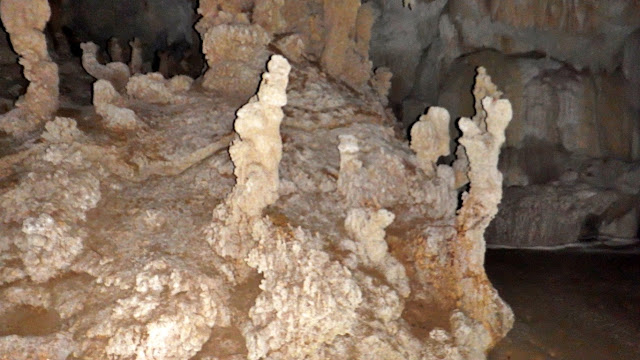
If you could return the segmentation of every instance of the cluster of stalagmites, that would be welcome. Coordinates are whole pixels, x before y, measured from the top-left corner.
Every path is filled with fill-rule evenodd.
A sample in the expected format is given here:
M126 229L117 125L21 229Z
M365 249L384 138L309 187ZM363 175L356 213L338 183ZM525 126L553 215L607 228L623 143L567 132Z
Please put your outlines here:
M127 65L102 65L95 61L95 48L86 45L83 63L96 80L93 101L100 131L82 127L75 119L59 117L47 122L39 142L0 159L0 263L0 330L0 359L268 359L479 359L510 330L514 317L486 277L483 266L485 229L495 214L501 197L502 176L497 169L498 154L511 113L510 103L502 98L483 69L479 69L475 90L477 115L459 122L462 132L453 166L436 164L439 157L449 154L449 116L446 110L432 107L413 130L411 146L395 136L381 98L388 90L389 72L383 69L373 74L366 59L369 23L366 6L353 1L330 1L321 6L325 18L307 17L297 33L287 26L299 8L285 1L257 1L250 19L240 2L201 1L201 28L209 70L199 82L212 93L191 90L191 79L179 77L168 80L156 74L130 76ZM259 90L237 111L227 103L243 97L256 85ZM313 50L314 37L326 33L324 49ZM22 316L33 316L34 326L11 323ZM458 209L458 190L468 183L470 187ZM273 45L286 56L270 54L272 35L281 33ZM318 59L328 75L307 59Z

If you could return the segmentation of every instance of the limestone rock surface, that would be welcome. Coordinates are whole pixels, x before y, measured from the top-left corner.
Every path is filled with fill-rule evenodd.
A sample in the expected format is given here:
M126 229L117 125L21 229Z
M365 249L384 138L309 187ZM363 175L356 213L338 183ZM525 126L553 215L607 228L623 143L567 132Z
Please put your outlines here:
M640 8L636 0L620 0L604 4L592 0L569 1L564 0L544 1L419 1L409 2L375 0L370 2L375 20L372 29L370 52L374 67L389 67L393 74L390 101L404 129L409 129L429 106L440 106L450 109L453 118L474 115L474 110L469 106L471 79L477 66L485 66L496 78L496 82L512 101L514 108L514 121L507 131L507 146L520 148L531 147L534 153L536 148L561 149L593 158L632 161L640 159L640 129L637 124L640 66L638 46L640 19ZM526 185L528 180L502 166L508 172L507 185ZM532 175L531 183L539 183L538 175ZM460 135L453 125L451 134ZM456 79L466 79L464 85ZM462 104L466 109L455 109Z
M216 90L234 94L245 99L251 96L257 88L259 78L269 54L265 46L271 39L270 35L258 24L221 24L213 27L203 34L203 49L209 68L204 76L203 86L211 90Z
M480 52L454 64L440 95L440 103L451 110L453 117L471 115L474 110L469 107L459 108L459 104L469 103L472 96L458 89L471 86L470 81L461 79L473 73L475 67L482 65L495 75L495 81L509 98L513 98L514 120L507 130L507 147L521 149L529 147L533 149L542 145L549 149L563 149L569 153L587 156L593 158L615 158L630 161L638 158L638 136L640 130L634 120L635 112L626 102L624 80L617 75L593 75L577 73L552 60L508 57L495 52ZM533 184L538 174L531 174ZM611 116L617 120L610 122ZM460 98L468 99L461 103Z
M8 0L0 3L0 16L5 29L10 36L12 47L19 56L18 60L23 69L24 76L29 82L26 93L16 102L14 109L0 116L0 130L11 134L20 135L35 130L45 122L51 119L59 106L59 81L57 64L52 61L48 53L44 30L51 14L51 10L47 1L41 0L30 2Z
M616 65L618 53L625 38L629 34L640 24L640 6L636 1L619 0L604 6L596 0L582 0L578 1L558 0L545 2L533 1L467 1L453 0L450 5L451 16L457 23L463 44L478 49L483 47L497 49L507 54L537 51L547 54L551 57L567 62L579 69L589 68L593 70L604 69L613 70ZM596 53L590 51L595 45L600 50Z
M111 62L104 65L100 64L97 58L98 46L92 42L82 43L81 46L83 52L82 57L82 64L85 71L98 80L105 80L110 82L119 92L123 92L130 77L130 69L126 64L119 62Z
M11 144L0 160L0 325L31 316L34 321L0 333L0 355L10 355L42 345L42 355L52 358L164 360L179 359L381 359L450 360L483 359L487 351L506 334L514 319L483 272L484 230L495 214L502 195L498 156L511 115L511 104L501 97L483 68L479 70L475 94L476 116L459 122L463 133L457 165L432 164L448 142L445 120L433 129L416 134L416 144L438 143L426 157L416 153L394 130L392 117L381 98L388 76L382 69L378 85L372 80L366 52L373 11L366 3L309 0L300 2L201 1L202 20L197 26L204 38L204 51L211 68L191 89L188 79L165 80L154 74L136 75L121 83L108 75L94 83L93 106L76 119L59 117L45 124L45 133L34 143ZM304 49L294 63L273 52L273 38L298 34ZM470 183L460 208L456 177L464 175ZM264 20L278 12L283 18Z
M569 157L558 180L543 184L531 185L524 187L514 186L505 188L505 197L500 207L500 211L488 229L487 243L498 247L549 248L569 246L583 246L594 244L622 245L632 243L637 235L638 189L638 164L611 160L606 161L596 160L573 159ZM564 216L557 216L560 212Z
M154 119L136 136L121 134L121 143L104 143L101 133L79 130L71 119L59 119L48 125L43 142L12 164L20 181L2 190L3 262L16 265L3 270L2 314L21 314L25 302L54 314L55 325L45 337L63 331L73 334L69 344L74 356L87 358L186 359L203 353L214 358L354 358L463 359L481 354L504 334L509 313L484 278L481 262L471 260L472 268L448 267L482 255L481 229L475 231L465 248L446 248L450 238L459 238L455 214L457 201L453 170L442 165L430 177L419 168L416 155L393 134L374 88L362 96L330 80L312 64L290 66L283 57L272 58L257 96L238 112L235 127L239 137L227 153L219 141L228 141L236 111L223 100L188 91L188 104L135 103L108 86L97 93L98 99L134 108L140 119ZM422 306L445 309L443 321L402 315ZM245 212L240 221L221 221L219 207ZM428 327L428 337L416 337L415 328ZM416 267L406 254L422 254ZM482 174L490 168L474 168L475 157L470 157L471 168ZM32 254L49 262L31 262ZM485 100L491 131L491 110ZM353 159L360 167L347 166ZM337 113L334 104L343 104Z

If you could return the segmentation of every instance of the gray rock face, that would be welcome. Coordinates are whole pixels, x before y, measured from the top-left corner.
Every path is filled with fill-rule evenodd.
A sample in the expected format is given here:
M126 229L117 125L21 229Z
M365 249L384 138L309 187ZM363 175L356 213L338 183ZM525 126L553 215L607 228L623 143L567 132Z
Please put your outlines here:
M18 56L11 48L9 43L8 36L4 28L0 28L0 64L3 65L14 64L17 62Z
M631 82L636 84L640 84L640 28L629 35L625 40L623 54L622 67L625 78Z
M499 245L513 247L542 247L555 246L573 243L583 235L597 229L597 214L601 214L620 197L613 191L601 191L587 185L575 186L555 186L533 185L524 188L520 187L513 187L505 189L505 196L501 204L499 213L487 230L487 242L491 245Z
M517 247L550 247L561 246L583 242L601 241L617 243L625 243L636 240L638 233L638 211L640 204L638 189L640 182L640 173L637 163L627 163L619 161L583 160L565 156L563 163L556 164L555 170L560 173L558 181L550 181L536 185L507 187L497 216L487 230L487 243L494 246Z
M627 82L626 90L627 92L627 98L632 107L636 111L636 115L640 114L640 28L631 34L626 38L623 52L622 65L622 71Z
M597 0L522 1L472 0L474 1L452 0L449 4L451 16L460 33L463 47L476 49L487 48L496 49L507 54L519 54L533 51L537 51L570 64L577 69L612 70L619 66L619 54L626 36L640 25L640 8L637 2L629 0L619 0L608 2L606 6L600 5Z

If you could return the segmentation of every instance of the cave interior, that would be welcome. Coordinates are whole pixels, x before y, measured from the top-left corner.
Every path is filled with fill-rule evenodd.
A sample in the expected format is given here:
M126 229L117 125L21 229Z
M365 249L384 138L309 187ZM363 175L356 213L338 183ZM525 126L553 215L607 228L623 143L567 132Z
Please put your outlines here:
M0 359L191 359L195 360L324 359L524 360L531 359L640 359L640 2L631 0L121 0L0 0Z

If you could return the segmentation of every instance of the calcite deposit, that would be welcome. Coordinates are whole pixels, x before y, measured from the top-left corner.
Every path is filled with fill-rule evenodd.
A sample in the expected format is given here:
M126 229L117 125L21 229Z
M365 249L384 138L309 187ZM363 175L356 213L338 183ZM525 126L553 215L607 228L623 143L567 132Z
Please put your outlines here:
M421 116L419 121L412 126L411 131L411 136L412 140L411 145L412 150L416 152L420 168L428 174L434 174L436 163L439 157L448 155L450 151L450 137L449 133L450 121L450 115L446 109L438 107L430 107L425 115Z
M431 108L409 143L394 132L392 115L382 98L389 87L389 71L381 70L373 81L364 43L371 24L366 4L332 1L304 3L316 10L312 26L291 23L292 4L275 1L232 2L202 1L200 10L204 49L210 68L199 80L177 77L168 80L157 74L116 77L93 59L96 48L87 48L87 71L100 77L93 85L93 104L75 117L57 117L46 123L37 142L11 145L0 164L0 359L226 359L353 359L478 360L509 331L514 315L489 282L484 271L485 229L495 215L502 195L502 176L497 168L499 152L513 110L481 67L476 78L476 116L457 123L463 132L452 167L437 161L451 149L450 119L445 109ZM323 28L319 53L310 45L292 47L301 53L294 63L277 53L273 35L299 36L294 43L305 45L316 26ZM339 49L346 49L346 58L328 58ZM33 319L22 325L14 321L22 318ZM338 13L347 6L350 14Z
M145 124L138 118L134 111L122 106L124 100L114 87L111 82L104 80L98 80L93 85L93 104L98 115L102 116L104 126L112 130L119 131L134 130L141 127Z
M502 196L502 175L497 168L500 149L505 140L505 131L512 118L512 108L508 100L500 99L500 93L487 75L484 68L479 67L474 92L476 99L476 114L473 119L460 118L459 125L463 135L459 141L464 148L469 162L468 176L470 183L470 191L462 194L463 202L456 219L459 245L458 249L462 254L454 266L458 274L461 294L460 306L472 319L481 323L490 334L483 340L490 342L506 334L513 324L513 315L491 286L484 272L484 259L485 245L483 236L486 229L497 213ZM466 339L471 345L470 353L477 352L475 340ZM481 333L469 334L470 338L481 337Z
M48 53L46 40L43 31L52 13L47 0L40 0L28 2L17 0L8 0L0 2L0 14L4 27L10 36L12 47L19 56L19 62L24 69L24 76L30 82L26 92L16 103L14 109L0 116L0 130L10 134L23 135L28 132L35 130L46 121L51 119L58 108L59 103L58 76L58 65L52 61Z
M166 104L179 103L186 100L180 95L190 90L194 79L184 75L175 76L168 80L164 78L162 74L158 73L150 73L145 75L139 74L135 75L127 82L126 89L127 93L131 98L151 103Z
M279 165L282 154L282 142L280 132L280 125L284 115L281 107L287 104L286 90L290 66L284 57L276 55L269 61L269 72L264 75L257 95L237 111L238 117L234 123L234 128L239 137L230 146L229 153L234 164L234 174L236 178L236 184L223 205L219 205L214 211L214 222L208 232L207 240L219 255L243 259L251 247L250 233L266 206L271 205L278 199L279 177Z
M347 0L343 2L329 1L324 2L324 24L327 34L324 48L320 60L327 73L337 78L341 78L345 83L358 90L370 79L372 65L368 58L369 46L371 35L371 28L373 24L373 10L370 4L362 4L357 0Z
M81 44L82 52L82 65L86 72L98 80L107 80L120 92L122 92L126 86L130 75L129 67L125 64L120 62L111 62L103 65L98 62L97 53L99 49L97 45L91 42Z
M270 34L258 23L251 24L245 13L217 12L218 5L214 2L203 2L200 6L199 11L203 16L196 26L203 39L203 51L209 68L203 76L203 86L210 90L216 90L242 98L247 99L256 91L259 77L270 54L266 46L272 40Z
M133 74L141 73L143 66L143 60L142 55L143 51L141 42L138 38L134 38L129 44L131 49L131 56L129 64L130 73Z

